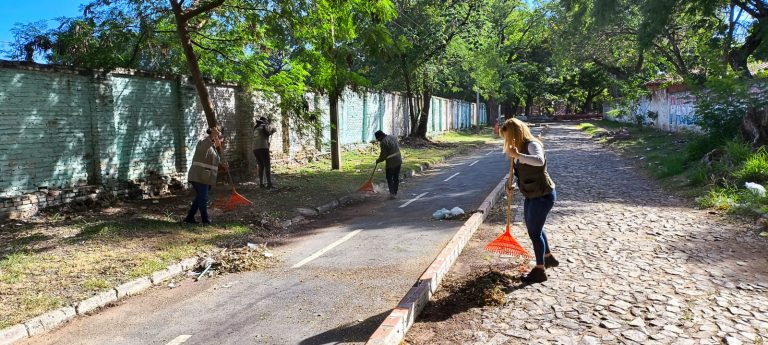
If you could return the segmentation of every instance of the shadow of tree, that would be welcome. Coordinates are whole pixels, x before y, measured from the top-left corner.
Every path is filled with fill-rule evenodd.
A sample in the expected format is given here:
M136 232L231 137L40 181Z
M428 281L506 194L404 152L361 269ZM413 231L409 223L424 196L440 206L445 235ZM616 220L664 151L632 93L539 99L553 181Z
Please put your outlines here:
M390 310L378 314L370 317L360 322L353 322L324 332L303 340L298 344L303 345L312 345L333 344L354 342L357 343L365 343L370 337L370 336L389 314Z
M70 242L78 242L99 239L117 240L123 238L147 237L147 236L171 234L183 231L198 231L193 227L185 227L176 222L166 220L150 219L143 218L124 221L109 221L86 225L78 234L69 239Z

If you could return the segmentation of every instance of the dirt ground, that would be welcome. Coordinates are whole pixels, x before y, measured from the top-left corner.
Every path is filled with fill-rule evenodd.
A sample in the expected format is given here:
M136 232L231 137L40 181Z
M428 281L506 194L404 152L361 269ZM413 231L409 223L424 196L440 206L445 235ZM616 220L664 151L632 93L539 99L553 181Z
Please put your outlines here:
M413 345L458 344L469 342L473 339L472 324L479 322L481 313L484 308L495 307L509 303L507 296L508 292L515 290L521 285L519 278L527 269L527 260L517 257L510 257L488 252L483 249L487 244L503 233L506 225L506 197L502 197L469 242L443 281L440 287L407 334L404 343ZM527 235L522 224L513 222L512 232L518 241L527 241ZM513 199L512 220L516 214L515 203L519 204L518 196Z

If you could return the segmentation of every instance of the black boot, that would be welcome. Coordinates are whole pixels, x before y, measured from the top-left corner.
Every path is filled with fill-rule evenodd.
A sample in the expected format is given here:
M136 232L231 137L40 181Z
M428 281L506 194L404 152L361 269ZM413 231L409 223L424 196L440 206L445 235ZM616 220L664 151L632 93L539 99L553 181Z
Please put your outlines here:
M543 282L547 280L547 275L546 277L545 269L534 267L528 274L528 275L521 277L521 281L525 283L531 284L534 283L539 283Z
M554 258L554 256L545 256L545 266L546 268L557 267L559 266L559 261Z

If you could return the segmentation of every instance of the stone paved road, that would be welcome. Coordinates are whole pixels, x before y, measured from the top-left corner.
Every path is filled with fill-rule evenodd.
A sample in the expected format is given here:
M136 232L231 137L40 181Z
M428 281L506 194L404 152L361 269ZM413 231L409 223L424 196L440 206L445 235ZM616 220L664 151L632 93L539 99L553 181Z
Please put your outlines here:
M473 335L477 344L714 344L768 344L768 241L759 238L751 225L737 223L695 208L689 202L666 194L650 180L638 174L628 161L593 142L571 124L557 124L547 133L545 143L549 158L549 168L557 185L558 199L546 229L555 254L562 266L548 270L549 282L515 290L510 293L510 304L502 308L484 308Z

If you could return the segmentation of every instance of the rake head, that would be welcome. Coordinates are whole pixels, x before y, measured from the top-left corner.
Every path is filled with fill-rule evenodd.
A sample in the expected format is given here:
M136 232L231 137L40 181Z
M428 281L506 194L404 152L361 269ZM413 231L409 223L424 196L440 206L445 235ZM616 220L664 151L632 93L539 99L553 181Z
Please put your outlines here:
M369 180L361 186L357 191L360 192L366 192L375 193L375 190L373 185L372 180Z
M493 241L486 245L484 249L488 251L500 254L508 255L512 255L526 257L530 257L530 255L511 234L509 225L507 226L506 231L500 236Z
M253 205L253 203L238 193L233 189L232 194L228 201L224 204L222 208L224 212L232 211L236 208L241 207Z

